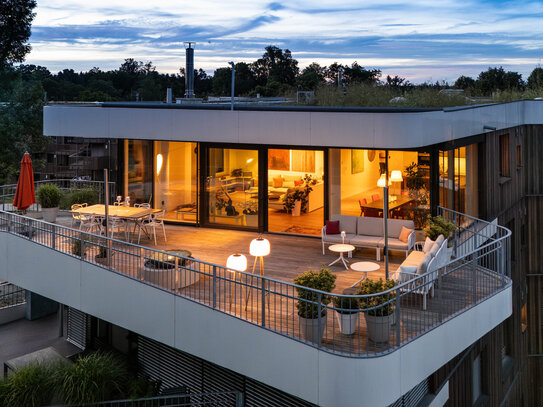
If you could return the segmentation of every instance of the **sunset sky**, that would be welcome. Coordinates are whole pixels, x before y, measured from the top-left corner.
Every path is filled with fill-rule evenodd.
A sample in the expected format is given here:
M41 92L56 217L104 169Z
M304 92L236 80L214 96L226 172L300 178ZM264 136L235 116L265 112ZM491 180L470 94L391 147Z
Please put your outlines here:
M227 66L228 61L251 62L260 57L267 44L289 49L302 68L312 62L327 65L333 62L350 64L355 61L366 68L381 69L384 74L404 76L415 83L442 80L453 82L460 75L476 76L491 65L522 73L524 80L540 62L543 55L543 1L487 1L417 0L317 1L265 2L254 0L209 1L203 0L182 1L168 0L145 1L135 0L39 0L30 40L33 49L25 62L45 66L54 72L67 68L83 71L96 67L106 70L118 68L125 58L134 58L143 62L152 61L160 72L176 73L184 63L184 41L196 41L195 66L211 73L217 68Z

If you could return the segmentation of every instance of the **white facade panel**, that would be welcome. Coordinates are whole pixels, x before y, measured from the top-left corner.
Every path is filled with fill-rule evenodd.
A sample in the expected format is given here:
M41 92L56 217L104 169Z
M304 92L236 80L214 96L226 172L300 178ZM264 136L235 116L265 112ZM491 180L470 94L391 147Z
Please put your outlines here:
M60 129L60 135L64 137L75 137L100 138L109 137L109 131L108 127L109 119L109 112L93 107L80 107L62 106L60 112L61 117L59 121Z
M163 138L151 137L150 139L157 140L164 139L174 141L212 142L223 143L238 143L238 116L239 112L223 111L213 111L213 114L208 110L186 109L179 110L171 109L172 114L173 132L171 138Z
M8 269L8 281L150 338L210 361L322 406L357 405L363 400L365 405L386 406L396 400L474 342L511 315L511 286L391 353L379 357L356 359L327 353L191 301L178 297L173 294L44 247L27 239L0 232L0 248L7 243L6 257L0 258L0 269ZM20 253L32 253L24 257Z
M109 134L111 138L151 139L167 139L172 137L172 112L167 109L155 109L151 112L152 120L149 120L148 114L143 114L140 109L115 108L113 109L106 109L109 114Z
M270 145L294 145L307 146L311 145L311 133L310 116L307 112L243 111L239 111L239 143L245 143Z

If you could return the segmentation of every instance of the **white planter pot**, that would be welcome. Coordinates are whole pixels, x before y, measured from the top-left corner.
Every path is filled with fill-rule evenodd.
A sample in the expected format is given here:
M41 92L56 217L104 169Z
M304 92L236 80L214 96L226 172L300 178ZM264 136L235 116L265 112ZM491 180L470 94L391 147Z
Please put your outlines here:
M359 318L359 312L349 313L341 313L336 311L336 315L340 329L342 334L350 335L354 333L358 324Z
M57 207L53 207L55 208L42 208L41 210L43 218L43 220L50 223L54 223L56 220L58 214L59 208Z
M301 204L302 204L301 200L297 200L294 202L294 206L292 210L292 216L300 216L301 210Z
M258 227L258 215L245 215L246 219L246 226L251 227Z
M453 253L454 248L452 245L451 247L447 247L447 262L448 264L451 260Z
M364 313L368 334L369 339L376 343L383 342L388 342L390 334L390 325L394 323L394 313L387 316L372 316L367 314L369 313Z
M300 328L302 337L307 340L315 343L320 344L322 340L323 335L327 320L327 316L325 315L321 317L321 326L319 332L318 318L309 319L298 316L299 318Z

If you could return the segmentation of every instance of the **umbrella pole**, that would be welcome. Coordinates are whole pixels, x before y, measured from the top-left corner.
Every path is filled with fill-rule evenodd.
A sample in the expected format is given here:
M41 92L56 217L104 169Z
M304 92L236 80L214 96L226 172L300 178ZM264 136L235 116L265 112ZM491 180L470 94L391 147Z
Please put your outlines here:
M107 249L106 260L109 267L110 256L111 254L111 241L107 238L109 235L108 230L109 232L109 219L108 214L109 196L109 192L108 185L109 187L108 174L109 176L107 167L104 171L104 189L105 211L105 233L107 245Z

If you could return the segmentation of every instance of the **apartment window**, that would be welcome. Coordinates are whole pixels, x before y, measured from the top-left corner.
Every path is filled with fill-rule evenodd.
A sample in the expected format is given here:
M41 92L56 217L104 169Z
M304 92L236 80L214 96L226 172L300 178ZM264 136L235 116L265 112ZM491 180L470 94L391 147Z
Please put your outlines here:
M510 177L510 165L509 142L509 134L500 135L499 142L500 170L500 177Z

